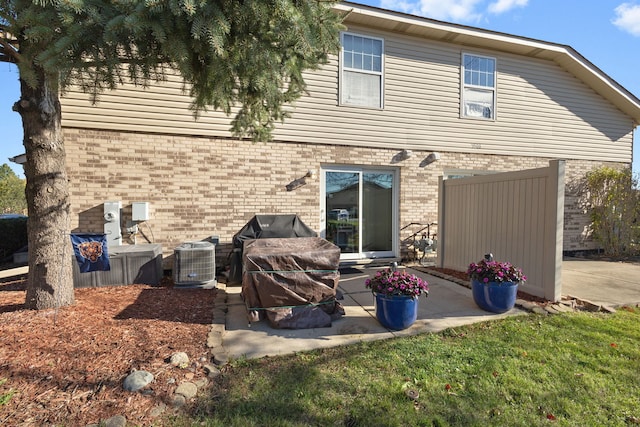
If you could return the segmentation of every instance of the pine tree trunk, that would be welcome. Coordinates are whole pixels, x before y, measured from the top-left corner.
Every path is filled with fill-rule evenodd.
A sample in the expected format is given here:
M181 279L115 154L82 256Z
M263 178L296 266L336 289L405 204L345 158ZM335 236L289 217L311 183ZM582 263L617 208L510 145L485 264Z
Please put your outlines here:
M69 219L70 205L68 183L65 164L65 153L61 125L61 109L56 81L49 81L43 72L38 74L38 87L31 88L21 80L21 99L14 105L14 109L21 114L24 131L24 143L27 160L24 168L27 182L26 191L29 218L28 225L29 268L26 298L26 307L32 309L44 309L61 307L74 303L74 294L71 265L72 251L69 235Z

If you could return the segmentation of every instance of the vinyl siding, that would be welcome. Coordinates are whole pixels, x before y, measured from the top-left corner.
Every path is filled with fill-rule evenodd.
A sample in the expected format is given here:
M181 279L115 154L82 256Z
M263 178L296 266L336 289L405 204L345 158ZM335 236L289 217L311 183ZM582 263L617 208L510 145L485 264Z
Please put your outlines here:
M631 163L633 120L582 82L553 62L501 52L465 48L457 45L352 27L349 32L385 38L384 109L377 109L338 105L338 63L336 57L321 70L305 74L309 92L290 109L294 115L283 124L278 124L274 137L278 141L397 149L401 148L483 154L524 155L537 157L594 160ZM230 119L217 112L203 113L196 122L189 108L190 98L183 93L180 79L171 75L166 83L152 85L145 90L127 85L115 91L102 95L98 104L91 106L86 95L70 89L63 99L63 126L70 127L174 134L229 137ZM462 51L495 57L498 62L496 121L460 118L460 62Z

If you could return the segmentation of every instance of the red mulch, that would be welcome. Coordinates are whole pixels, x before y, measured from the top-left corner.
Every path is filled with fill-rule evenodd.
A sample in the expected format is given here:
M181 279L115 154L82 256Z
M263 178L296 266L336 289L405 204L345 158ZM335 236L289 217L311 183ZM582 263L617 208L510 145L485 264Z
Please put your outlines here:
M211 327L216 290L176 289L169 284L157 287L140 285L76 289L74 305L56 310L31 311L23 308L25 298L24 279L0 284L0 404L6 395L13 393L8 402L0 406L0 425L25 425L29 426L56 425L82 426L121 414L134 425L150 425L154 420L150 413L152 408L169 403L173 392L180 382L205 377L201 364L210 358L205 342ZM144 393L133 393L122 390L123 379L134 369L149 371L156 377ZM166 361L172 354L179 351L186 352L193 364L185 369L175 368Z

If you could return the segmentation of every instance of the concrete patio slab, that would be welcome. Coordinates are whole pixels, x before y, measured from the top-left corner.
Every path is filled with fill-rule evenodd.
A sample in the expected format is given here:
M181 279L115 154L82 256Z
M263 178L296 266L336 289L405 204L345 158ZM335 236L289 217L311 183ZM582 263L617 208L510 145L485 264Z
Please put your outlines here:
M351 344L358 342L386 339L399 336L407 336L430 332L436 332L449 328L514 315L526 314L525 311L515 308L509 312L500 315L489 313L478 308L472 300L471 290L451 282L415 270L411 271L429 282L430 290L428 298L421 296L419 305L418 319L410 328L400 331L391 331L382 326L375 318L373 296L364 286L364 280L378 269L369 268L341 275L339 290L344 294L344 299L340 301L345 310L345 316L333 322L331 327L293 330L272 328L267 320L249 323L245 306L240 296L241 286L231 286L226 288L228 309L226 321L226 329L222 339L222 345L231 359L244 358L256 358Z
M636 305L640 303L640 262L620 262L591 260L578 258L564 258L562 268L562 295L571 296L597 304L615 307L626 304Z

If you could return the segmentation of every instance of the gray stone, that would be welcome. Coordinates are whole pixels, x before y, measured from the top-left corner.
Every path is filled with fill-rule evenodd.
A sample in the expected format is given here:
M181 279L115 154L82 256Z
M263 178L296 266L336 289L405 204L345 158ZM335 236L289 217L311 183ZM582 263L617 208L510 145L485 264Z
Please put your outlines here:
M533 313L545 315L549 313L544 309L541 307L537 306L532 309Z
M571 307L567 305L562 303L557 303L559 304L554 304L553 307L555 309L559 312L571 312L575 311Z
M229 356L227 352L222 350L218 350L218 351L213 352L213 362L217 365L225 365L227 364L229 360Z
M171 365L182 368L186 368L189 364L189 358L187 354L183 352L178 352L176 353L175 353L171 356L170 361Z
M205 388L208 384L210 382L206 379L208 378L201 378L197 380L194 383L197 387L199 389Z
M221 374L220 370L215 366L216 365L209 363L207 363L203 365L203 367L205 371L210 378L214 378Z
M544 306L544 308L548 313L553 314L557 314L560 312L553 307L555 306L549 305L546 306Z
M175 394L179 395L183 395L186 399L190 399L196 396L198 390L196 385L194 383L190 382L182 382L177 388L175 392Z
M135 371L126 377L123 384L123 388L127 391L135 392L145 387L154 380L154 376L150 373L141 369L140 371Z
M185 405L186 403L186 397L180 394L175 394L172 399L171 404L174 408L179 408Z
M532 302L524 300L517 300L516 303L526 310L531 311L536 307L538 307L538 305Z
M564 299L559 302L560 305L573 309L572 310L577 306L577 301L574 299Z
M160 403L160 404L156 406L150 410L149 415L154 418L161 416L165 411L167 407L165 403Z
M104 426L107 427L125 427L127 422L126 418L121 415L117 415L112 417L105 420L104 422Z

